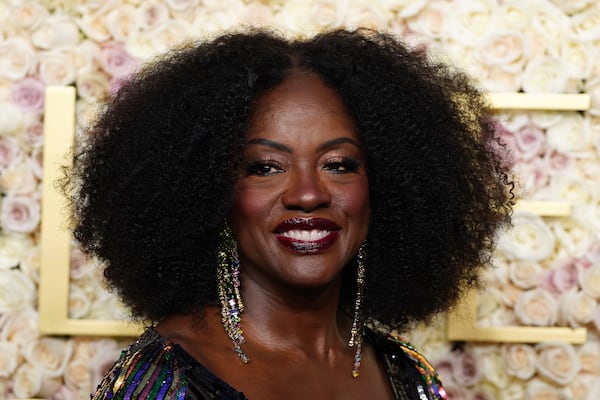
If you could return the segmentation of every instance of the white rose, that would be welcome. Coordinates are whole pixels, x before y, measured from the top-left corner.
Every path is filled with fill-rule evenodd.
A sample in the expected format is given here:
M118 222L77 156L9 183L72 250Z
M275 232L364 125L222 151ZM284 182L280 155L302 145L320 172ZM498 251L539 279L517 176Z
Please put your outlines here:
M506 26L507 29L513 30L521 32L526 31L530 26L532 18L535 14L531 4L529 3L513 1L505 1L500 5L500 9L497 14L501 21L501 25Z
M586 375L580 374L574 378L574 380L563 390L564 398L571 400L597 400L600 396L600 380L597 375Z
M529 261L536 261L541 260L547 257L552 253L554 246L554 236L544 221L540 216L530 213L516 211L513 216L513 227L501 235L498 242L498 251L509 259Z
M15 195L8 195L2 200L0 215L0 226L8 232L19 233L31 233L37 228L41 218L39 201L31 196Z
M0 270L0 313L4 313L17 308L29 306L33 306L35 299L35 285L28 276L18 269L12 269L10 270Z
M583 11L576 14L569 18L570 23L571 33L577 38L584 40L595 40L600 39L600 6L595 2L586 7Z
M43 145L43 124L40 120L40 118L30 118L23 132L18 138L20 142L24 148L29 150L36 149L40 149Z
M78 389L86 389L87 393L92 393L93 390L91 377L91 373L87 365L84 361L71 361L66 367L64 375L65 382L68 387ZM94 382L96 385L100 381Z
M518 378L522 380L528 380L536 373L536 353L532 346L525 344L506 344L502 346L502 356L506 366L507 371L510 375Z
M553 111L536 111L538 110L529 112L529 116L533 124L538 127L542 129L546 129L558 123L562 119L561 113Z
M20 268L34 283L39 284L39 273L41 262L41 256L40 245L31 243L27 246L22 259L20 263Z
M79 319L86 317L90 309L91 305L91 300L84 290L77 284L71 283L69 289L69 306L68 304L69 316L70 318Z
M70 61L72 61L70 56L63 52L55 51L47 51L49 52L42 53L40 57L39 71L41 80L48 85L69 85L75 81L76 73L75 65Z
M3 42L0 40L0 54L3 54L0 58L0 76L13 81L17 81L24 78L35 70L37 62L35 53L29 41L21 37L12 37Z
M43 180L43 149L39 148L34 149L31 155L28 160L31 169L34 174L39 180Z
M547 383L539 379L535 378L527 382L525 397L528 400L564 400L558 388Z
M22 162L9 169L3 171L0 177L0 188L4 191L13 194L31 194L38 188L38 183L36 178L29 166L27 162Z
M587 373L596 376L600 375L600 342L596 341L588 341L581 346L578 352L581 368L581 373Z
M38 337L38 312L33 308L33 304L31 304L27 307L21 307L18 305L6 314L5 313L6 320L3 327L0 331L0 340L9 341L17 344L20 346Z
M575 14L584 10L589 4L593 2L593 0L571 0L567 1L559 0L550 0L554 5L569 15Z
M184 12L194 8L198 5L198 0L166 0L166 3L169 8L175 11L180 12Z
M27 361L41 370L45 376L54 377L60 377L64 372L66 364L71 356L73 347L73 341L49 337L43 337L26 344L22 350L23 355Z
M32 43L37 47L43 49L66 49L73 46L76 46L79 40L79 31L76 25L68 17L60 15L52 15L44 20L43 24L32 33Z
M478 55L481 62L491 66L501 66L508 72L514 73L521 71L521 67L525 59L529 57L528 50L525 37L522 33L514 31L496 31L486 34L479 43L478 50Z
M585 91L590 97L591 101L591 105L588 111L591 114L595 116L600 116L600 77L597 76L585 82ZM597 124L598 126L598 122L595 122L594 126L595 128L594 132L598 131Z
M552 198L567 202L573 205L579 205L588 203L591 199L592 195L591 189L586 181L576 174L567 172L554 174L550 178L550 191Z
M139 19L137 10L133 6L127 5L122 5L110 11L104 18L105 23L108 30L114 40L122 42L131 34L139 30Z
M502 390L498 400L521 400L525 398L525 390L523 382L519 381L520 382L511 382L507 387Z
M91 102L96 102L100 101L106 97L109 84L109 82L106 76L97 70L83 73L78 76L76 81L77 93L83 100Z
M449 21L450 37L454 40L467 46L471 46L475 43L483 36L497 27L495 23L496 13L498 6L495 1L487 0L462 0L452 3L452 17Z
M276 20L273 8L265 4L259 3L251 3L246 5L245 10L240 22L241 25L256 26L258 27L263 26L272 26L276 24Z
M19 265L21 259L24 254L25 245L22 239L8 235L0 234L0 270L13 268Z
M148 2L143 2L140 6L134 9L137 15L136 17L140 26L140 28L148 30L154 29L166 22L169 18L169 11L166 5L161 2L160 3Z
M46 8L39 4L32 2L18 5L11 10L11 21L18 27L28 30L32 30L38 27L43 20L48 16L48 12Z
M18 347L16 343L7 341L0 341L0 378L8 378L12 375L16 368L18 364Z
M155 48L151 35L145 32L137 32L127 37L125 44L125 48L128 54L135 58L139 60L148 60L157 55L158 52ZM153 31L158 28L152 28Z
M577 222L571 218L569 219L562 219L559 221L550 221L549 225L557 242L558 255L567 254L582 254L591 244L593 239L593 235L589 226Z
M556 43L566 37L568 37L567 31L570 24L569 18L560 10L551 4L546 3L543 7L536 7L532 20L531 29L538 33L550 43Z
M100 340L94 342L95 352L92 357L87 363L90 371L92 385L100 382L104 376L118 359L120 355L122 346L120 346L114 341Z
M12 379L13 383L13 391L17 398L32 398L37 396L42 388L43 376L41 369L34 365L28 363L24 363L19 366Z
M482 376L484 381L490 383L499 389L503 389L507 387L511 380L500 354L495 347L481 354L481 363L483 372Z
M552 148L571 156L576 156L589 149L592 144L591 130L589 124L584 123L584 118L579 113L573 112L566 112L561 114L562 118L554 125L546 130L548 145Z
M569 70L567 64L562 60L555 57L547 56L542 57L536 57L528 61L523 74L523 90L528 93L562 93L567 91L569 82Z
M148 36L153 44L154 48L157 52L161 53L172 47L180 44L190 37L189 33L192 29L186 22L172 20L153 30L148 32Z
M447 29L449 11L448 9L449 3L441 2L428 2L425 7L421 9L419 13L415 17L408 20L408 25L413 31L430 39L440 38ZM422 3L425 4L424 0Z
M574 328L583 326L593 321L598 304L596 300L581 291L571 290L563 294L560 304L560 320L561 324L567 324Z
M579 272L579 283L584 293L589 296L596 299L600 299L600 263L597 263L589 268Z
M70 62L74 67L77 73L77 75L97 70L96 60L100 58L100 48L97 42L85 39L78 43L77 46L67 49L67 53L70 58Z
M572 381L575 376L579 373L580 367L580 361L572 345L564 342L550 342L536 345L536 350L538 355L537 360L537 370L540 376L560 385L565 385Z
M569 73L570 76L577 79L589 79L595 60L595 54L594 49L590 43L574 39L568 39L559 43L558 53L561 59L566 61Z
M345 17L343 22L344 26L351 28L364 27L381 30L385 28L394 17L394 15L390 10L385 8L381 3L367 0L361 0L359 1L348 1Z
M81 16L76 21L78 25L84 33L86 37L100 43L111 39L111 36L106 25L104 21L104 14L100 13L93 13L83 12Z
M549 292L541 288L537 288L530 290L524 291L515 303L514 310L515 314L520 322L524 325L545 326L550 326L555 325L558 315L558 303L554 296Z
M0 102L0 136L15 136L19 137L24 129L26 124L26 119L24 114L14 105L8 102ZM0 62L1 64L1 57Z
M512 282L517 286L523 289L531 289L539 284L541 275L543 271L541 265L535 262L520 262L518 261L510 263L509 275Z

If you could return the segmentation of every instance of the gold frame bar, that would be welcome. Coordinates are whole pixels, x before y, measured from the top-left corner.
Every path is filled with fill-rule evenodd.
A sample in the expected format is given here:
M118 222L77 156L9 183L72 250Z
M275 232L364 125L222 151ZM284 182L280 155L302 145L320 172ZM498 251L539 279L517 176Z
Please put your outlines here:
M136 336L142 331L141 327L124 321L112 320L74 319L68 317L71 235L64 223L64 214L66 210L66 202L55 186L61 174L61 165L67 165L69 161L65 158L74 141L75 123L75 87L58 87L48 86L45 93L44 128L43 194L42 202L41 245L41 260L39 294L39 329L41 334L56 335L132 336Z
M587 94L540 94L518 93L489 93L487 96L492 108L499 109L540 110L567 111L584 111L589 109L591 104L591 96Z

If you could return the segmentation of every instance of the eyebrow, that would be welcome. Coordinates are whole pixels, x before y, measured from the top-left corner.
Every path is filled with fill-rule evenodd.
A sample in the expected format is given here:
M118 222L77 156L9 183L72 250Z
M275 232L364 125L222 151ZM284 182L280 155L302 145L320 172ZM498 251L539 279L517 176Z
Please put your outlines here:
M255 138L247 142L248 145L261 145L269 147L288 153L293 154L293 149L286 145L269 139L259 138ZM328 150L337 146L344 143L352 144L358 148L360 148L359 144L354 140L348 137L340 137L338 138L332 139L321 144L317 147L316 152L317 153Z

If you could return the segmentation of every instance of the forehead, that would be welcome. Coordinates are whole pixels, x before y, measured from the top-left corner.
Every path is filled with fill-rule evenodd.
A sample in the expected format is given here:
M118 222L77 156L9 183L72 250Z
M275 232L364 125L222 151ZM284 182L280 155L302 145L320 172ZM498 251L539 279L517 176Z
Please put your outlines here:
M329 132L338 135L348 135L356 137L354 120L347 109L340 95L332 88L327 86L317 75L310 73L295 71L279 85L260 95L256 101L250 119L249 130L246 137L281 135L302 132L306 135L311 132L325 135Z

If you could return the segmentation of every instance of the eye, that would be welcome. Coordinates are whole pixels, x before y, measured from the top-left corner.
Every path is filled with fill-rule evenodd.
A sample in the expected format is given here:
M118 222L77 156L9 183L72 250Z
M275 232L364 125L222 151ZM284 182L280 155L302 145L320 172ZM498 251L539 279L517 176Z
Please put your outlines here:
M343 174L348 173L355 172L359 169L361 164L360 160L354 158L344 157L335 157L327 160L323 167L324 170L339 174Z
M268 176L283 172L284 172L284 168L280 164L280 163L274 160L258 160L250 162L246 165L246 175L248 176L252 175L261 176Z

